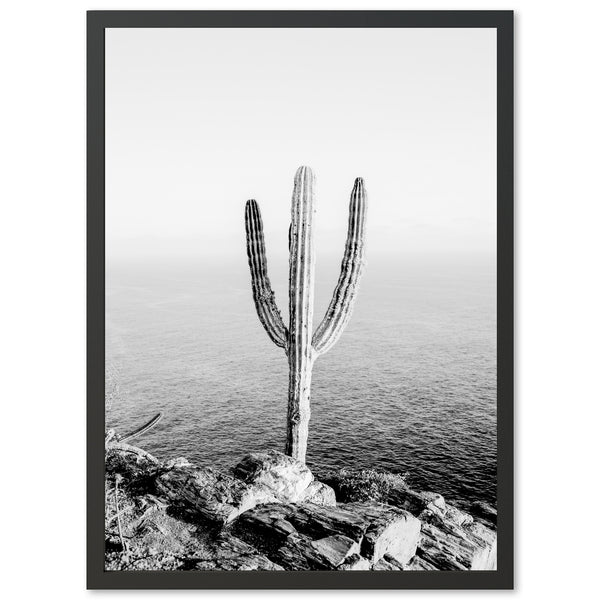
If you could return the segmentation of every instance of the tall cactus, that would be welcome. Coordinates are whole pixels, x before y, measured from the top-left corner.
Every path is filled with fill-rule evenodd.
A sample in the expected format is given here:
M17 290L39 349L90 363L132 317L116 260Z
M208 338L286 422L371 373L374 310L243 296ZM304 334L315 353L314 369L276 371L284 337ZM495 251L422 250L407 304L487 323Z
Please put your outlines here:
M336 342L350 319L364 262L364 240L367 197L362 178L355 179L350 201L348 232L341 271L332 299L324 318L313 333L313 313L315 258L313 235L314 197L314 175L309 167L300 167L295 175L289 238L289 328L285 326L275 300L268 275L262 220L258 204L255 200L247 200L245 216L248 259L251 273L253 297L259 318L272 341L287 352L289 367L289 381L286 454L304 462L306 455L310 409L310 391L312 367L316 358L329 350Z

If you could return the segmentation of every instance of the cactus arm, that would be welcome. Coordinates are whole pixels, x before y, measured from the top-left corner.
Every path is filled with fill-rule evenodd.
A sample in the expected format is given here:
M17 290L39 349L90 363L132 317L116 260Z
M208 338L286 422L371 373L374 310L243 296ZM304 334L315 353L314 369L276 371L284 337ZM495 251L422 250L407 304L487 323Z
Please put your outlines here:
M288 332L284 324L271 287L267 272L267 264L262 220L258 203L254 200L248 200L246 204L245 219L248 260L251 274L253 298L258 316L270 339L278 346L287 350Z
M344 256L342 261L340 277L334 291L332 300L322 321L316 329L312 339L312 345L317 356L324 354L336 343L350 319L352 312L364 263L364 245L367 198L363 180L360 178L356 178L350 199L348 232Z
M311 340L312 330L314 291L314 272L315 258L313 236L314 194L314 177L309 167L300 167L296 173L292 200L291 225L289 238L290 246L289 271L289 342L288 346L289 380L286 454L304 462L306 453L310 412L310 390L313 356Z

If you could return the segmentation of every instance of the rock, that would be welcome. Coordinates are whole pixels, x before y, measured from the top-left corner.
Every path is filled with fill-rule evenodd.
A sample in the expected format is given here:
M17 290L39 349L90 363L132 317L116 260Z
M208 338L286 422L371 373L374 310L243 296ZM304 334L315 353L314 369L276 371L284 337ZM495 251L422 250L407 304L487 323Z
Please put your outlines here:
M400 571L405 570L404 566L393 557L387 554L381 558L373 565L372 570L377 571Z
M265 571L284 570L281 566L274 563L251 546L239 539L227 533L222 533L213 542L203 557L196 558L192 556L186 558L182 567L186 570L199 570L252 571L256 570Z
M249 455L232 470L235 477L209 468L197 468L183 457L163 463L141 449L110 439L106 445L106 464L105 569L110 570L373 570L379 571L422 570L490 570L496 568L496 509L479 501L465 511L465 504L447 505L440 494L410 490L400 476L372 471L352 472L351 476L340 472L332 479L338 487L314 480L310 470L302 463L275 451ZM337 488L353 501L336 505Z
M212 529L198 526L167 514L167 506L153 495L133 496L119 489L119 511L121 531L118 526L113 491L108 493L106 531L106 570L237 570L282 570L280 566L274 564L256 549L226 532L215 534ZM126 546L121 545L121 538Z
M233 526L233 533L256 547L274 562L292 570L331 570L342 564L349 555L358 554L364 531L369 526L363 517L338 508L307 504L292 505L276 504L259 506L243 514Z
M358 554L354 554L347 558L345 562L339 566L337 570L352 570L363 571L371 569L371 564L369 560L363 557Z
M343 535L337 534L319 539L311 542L312 546L334 567L340 566L349 556L356 554L359 550L359 545L353 540Z
M387 553L401 564L407 563L415 554L420 535L420 521L408 512L394 507L363 503L345 504L345 508L355 511L362 515L368 522L361 545L361 554L375 563Z
M113 477L120 474L126 484L135 483L138 488L142 483L149 484L153 477L156 475L159 463L154 457L132 446L131 447L125 444L118 445L110 445L106 448L105 457L105 472L107 477Z
M313 481L304 491L299 497L298 502L308 502L314 504L328 506L336 506L336 500L335 491L329 486L321 482Z
M433 511L433 507L437 508L443 515L446 512L447 508L444 497L439 494L434 492L425 491L419 493L423 499L427 503L426 507Z
M424 571L439 570L437 567L423 558L417 555L415 555L404 569L405 570Z
M284 544L289 536L297 532L296 528L287 520L294 510L292 506L281 504L265 504L244 513L232 526L233 533L245 541L268 553Z
M182 457L177 457L179 458L172 459L168 461L164 464L164 469L170 470L176 468L182 469L180 468L194 467L186 458Z
M276 562L291 570L331 570L338 566L351 554L355 553L358 549L357 543L343 536L332 536L313 541L309 537L296 532L290 535L282 546L278 548L272 558Z
M469 510L471 514L479 518L489 527L495 529L497 524L497 510L489 504L482 501L475 501L470 505Z
M178 558L199 542L195 534L195 527L170 516L166 513L166 506L152 495L132 496L119 490L118 509L118 520L113 489L107 495L106 511L105 570L171 570L180 568L183 562Z
M492 570L496 568L496 533L479 523L473 523L460 527L448 521L432 523L424 520L421 528L422 536L417 549L417 555L421 560L410 564L408 569L421 570L417 567L423 563L437 570Z
M404 509L417 516L424 510L428 509L442 516L446 510L446 505L444 499L441 495L430 492L418 492L406 487L394 487L389 490L386 501L388 504Z
M382 504L366 503L355 503L334 507L307 504L297 505L274 504L259 506L241 515L233 527L234 534L260 549L273 561L290 569L331 569L341 566L352 554L359 554L370 562L376 562L387 553L401 564L408 562L415 552L419 538L420 522L406 511Z
M447 505L447 509L443 517L445 521L448 521L453 524L460 527L472 524L473 522L473 517L465 512L451 505Z
M497 570L497 535L494 531L480 523L475 522L465 527L471 542L479 547L479 551L475 552L471 564L471 570Z
M157 492L169 500L173 507L182 511L190 518L194 519L199 518L207 520L215 524L224 524L230 522L244 512L263 502L273 502L278 500L266 489L260 486L250 487L237 479L209 468L188 467L184 466L167 470L157 477L155 484Z
M361 541L368 526L369 522L365 515L356 510L349 510L347 505L332 507L314 505L307 503L296 507L287 518L294 526L298 530L314 539L337 534L342 534L357 542Z
M249 485L258 485L268 489L280 502L297 502L313 480L313 475L306 465L302 462L276 451L271 451L247 455L232 470L234 477Z

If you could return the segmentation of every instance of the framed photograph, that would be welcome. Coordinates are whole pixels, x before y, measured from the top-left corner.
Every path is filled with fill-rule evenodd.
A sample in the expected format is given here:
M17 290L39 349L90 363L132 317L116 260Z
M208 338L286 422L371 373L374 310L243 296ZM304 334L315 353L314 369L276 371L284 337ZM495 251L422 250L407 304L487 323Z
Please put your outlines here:
M88 588L513 588L513 13L508 11L92 11L88 13Z

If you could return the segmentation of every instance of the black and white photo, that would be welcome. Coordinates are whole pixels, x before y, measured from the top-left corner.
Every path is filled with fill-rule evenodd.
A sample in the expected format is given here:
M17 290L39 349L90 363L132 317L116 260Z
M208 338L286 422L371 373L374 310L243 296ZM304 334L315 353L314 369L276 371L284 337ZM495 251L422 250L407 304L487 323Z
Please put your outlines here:
M102 133L87 155L102 181L100 220L88 225L100 234L98 288L103 297L94 310L102 336L91 357L98 378L91 381L95 443L104 437L91 477L104 518L102 548L93 549L94 565L104 573L187 577L185 587L228 586L211 576L220 572L233 580L243 572L290 572L289 587L326 587L429 587L432 572L464 573L441 587L510 587L512 578L512 303L511 88L512 14L452 13L433 13L404 18L400 11L385 26L384 13L340 13L339 27L317 13L267 17L221 16L193 13L198 22L178 25L176 13L149 14L89 13L93 31L102 31L102 58L89 82L93 109L102 115ZM351 571L366 574L360 585Z

